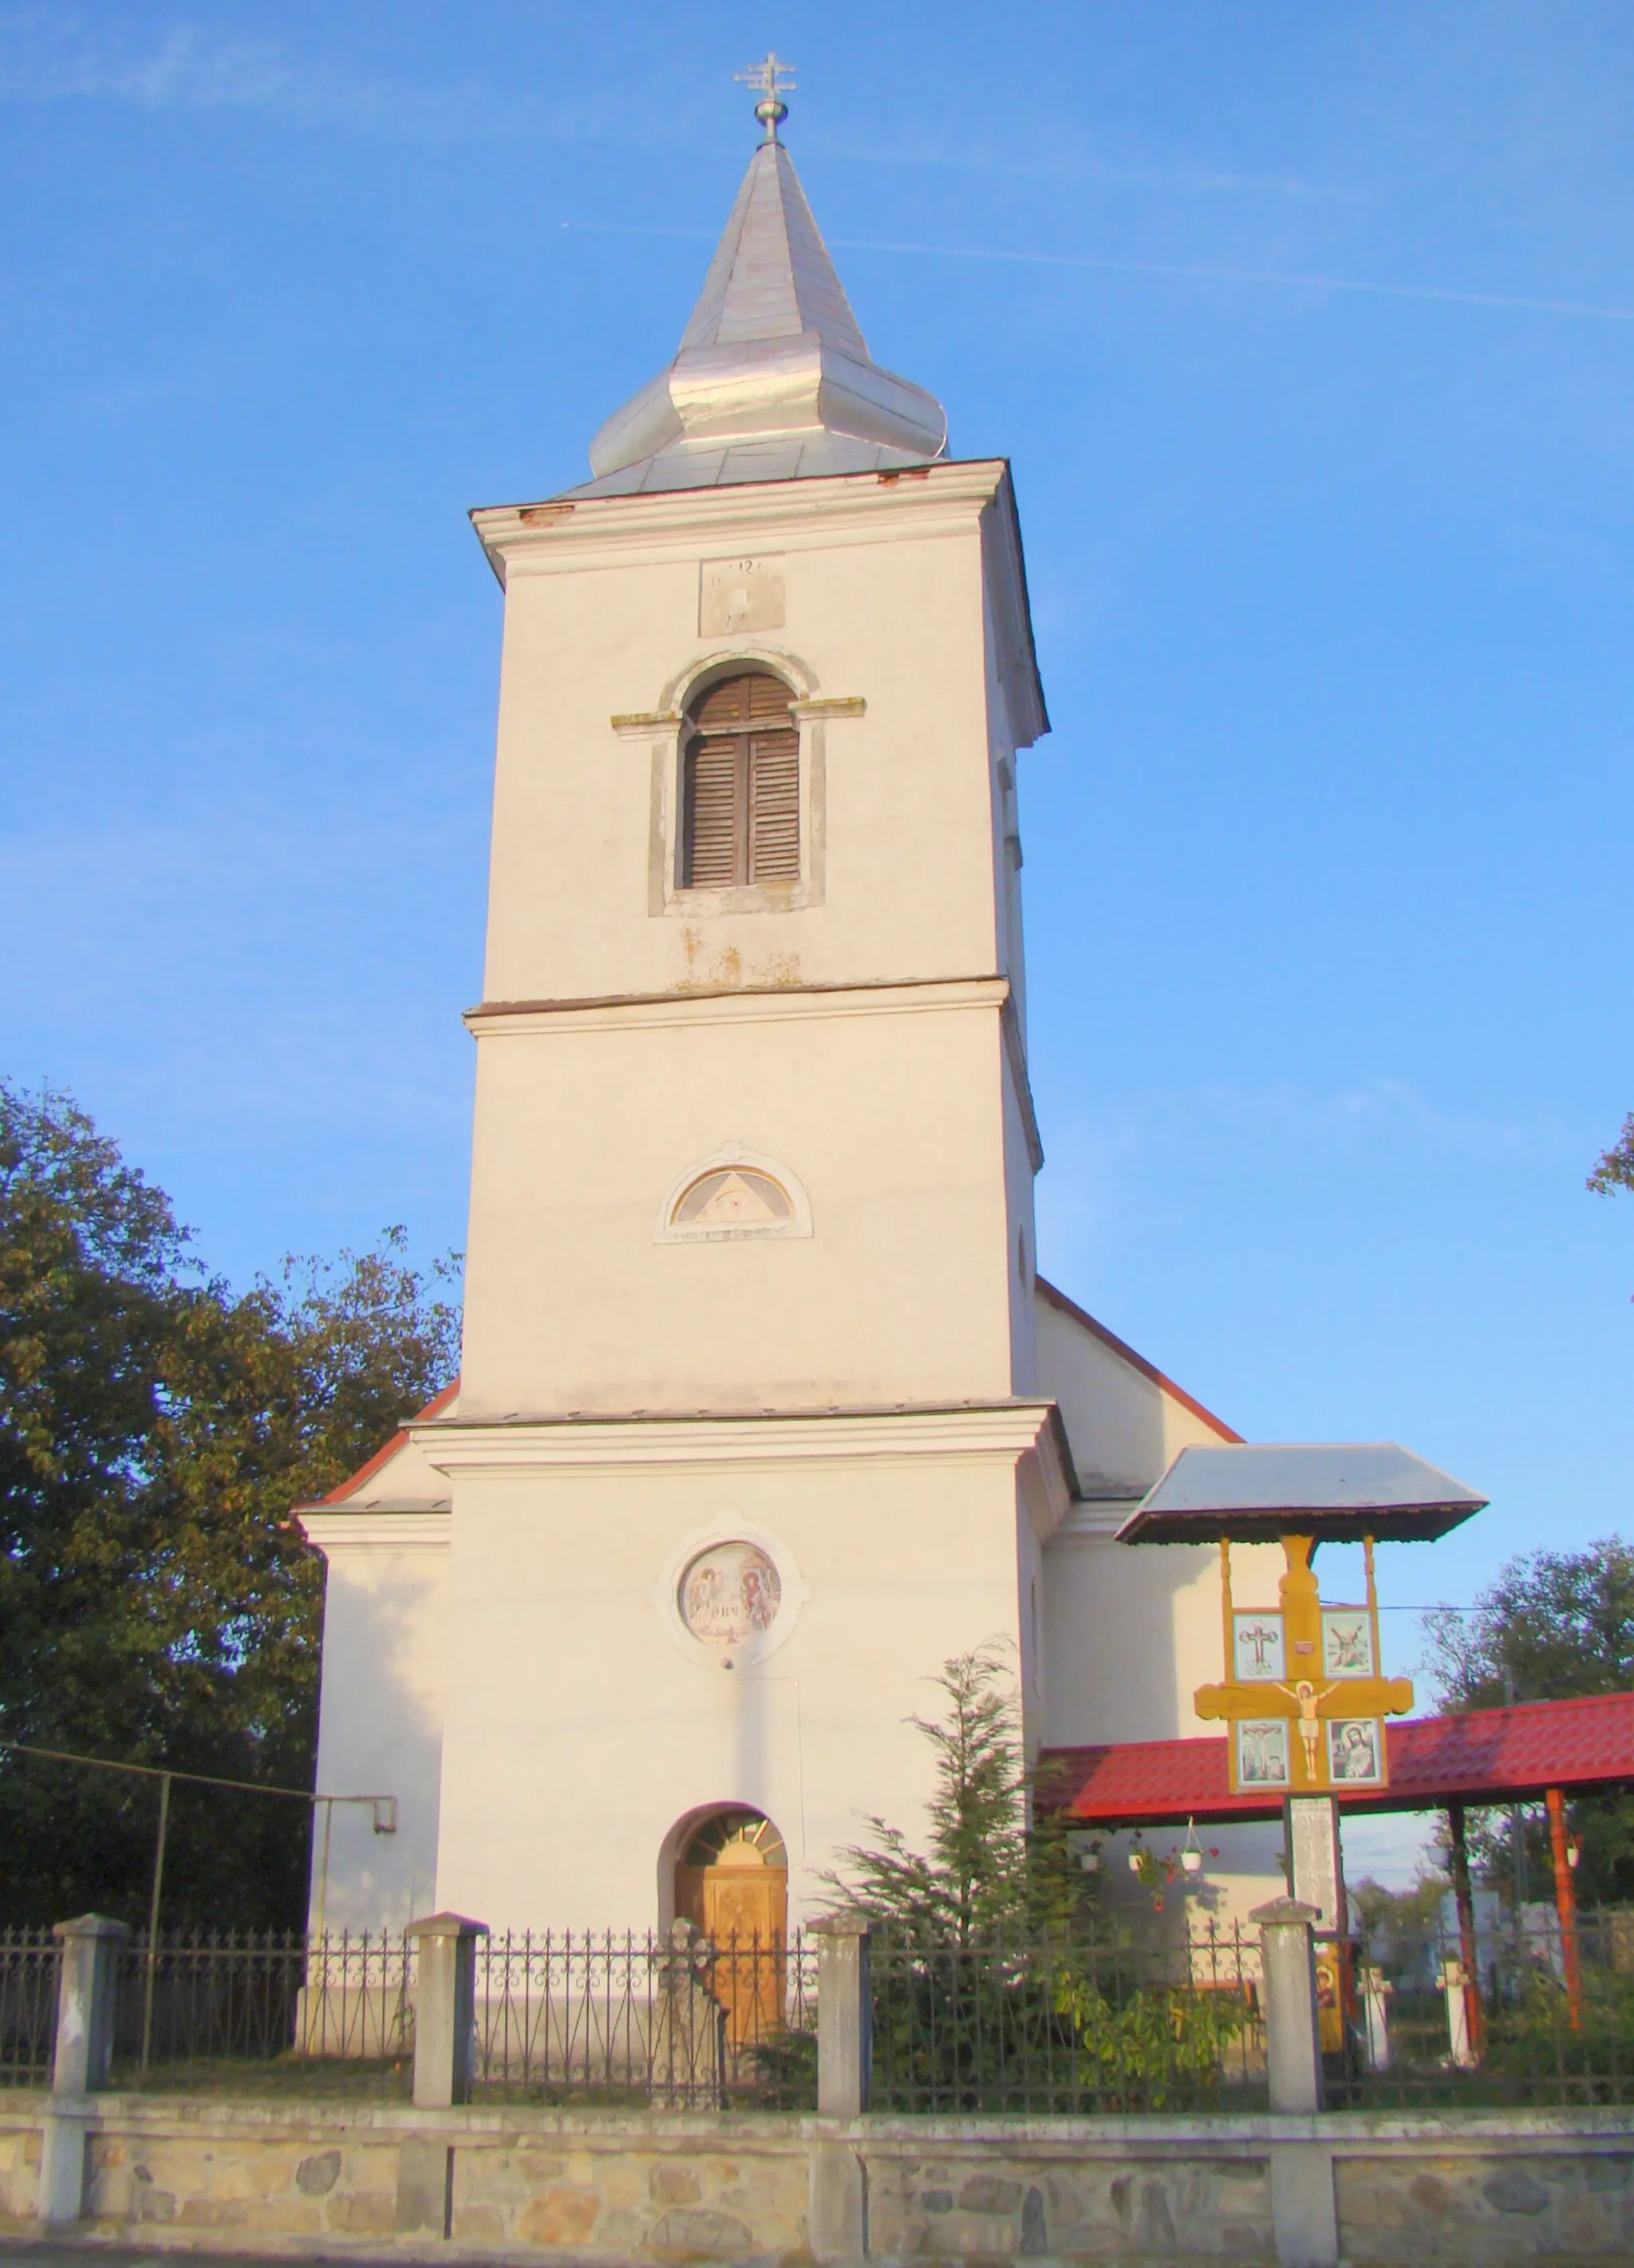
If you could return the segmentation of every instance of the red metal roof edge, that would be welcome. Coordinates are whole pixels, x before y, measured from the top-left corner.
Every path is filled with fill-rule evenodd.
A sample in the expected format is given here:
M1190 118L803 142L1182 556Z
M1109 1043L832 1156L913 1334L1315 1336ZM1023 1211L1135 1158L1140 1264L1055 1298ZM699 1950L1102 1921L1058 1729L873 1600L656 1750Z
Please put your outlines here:
M1142 1374L1211 1427L1228 1444L1243 1445L1244 1438L1108 1328L1040 1274L1034 1279L1038 1290L1062 1312L1069 1315Z
M400 1427L366 1462L320 1500L328 1505L344 1501L379 1470L407 1442L408 1436L406 1427ZM458 1375L409 1420L410 1425L436 1418L459 1392L460 1380Z

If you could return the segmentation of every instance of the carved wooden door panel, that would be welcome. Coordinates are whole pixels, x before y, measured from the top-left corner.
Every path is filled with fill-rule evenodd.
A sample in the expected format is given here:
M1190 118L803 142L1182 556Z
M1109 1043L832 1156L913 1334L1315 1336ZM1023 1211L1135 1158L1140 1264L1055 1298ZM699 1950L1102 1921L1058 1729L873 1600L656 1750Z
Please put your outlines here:
M781 2023L784 1991L784 1953L787 1925L787 1875L782 1868L725 1866L703 1870L703 1929L720 1955L713 1974L713 1989L727 2011L728 2039L734 2047L769 2036Z

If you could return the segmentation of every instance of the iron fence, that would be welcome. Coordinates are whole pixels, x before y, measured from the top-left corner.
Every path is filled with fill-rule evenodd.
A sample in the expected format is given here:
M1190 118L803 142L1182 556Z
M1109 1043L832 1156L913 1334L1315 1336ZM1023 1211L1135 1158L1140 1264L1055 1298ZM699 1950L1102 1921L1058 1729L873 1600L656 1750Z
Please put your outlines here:
M666 1935L573 1932L496 1934L478 1948L476 1982L476 2088L503 2099L711 2107L741 2101L769 2108L810 2109L816 2104L815 1950L797 1930L789 1940L737 1935L711 1940L681 1928Z
M292 1934L161 1934L158 1940L133 1938L120 1949L115 1971L111 2082L116 2087L170 2091L225 2085L271 2092L300 2089L408 2095L412 2058L414 1964L412 1944L399 1933L339 1933L309 1940Z
M1257 1934L1230 1925L1199 1923L1183 1935L1112 1926L1068 1942L933 1944L876 1938L872 1949L873 2108L909 2112L994 2111L1068 2114L1247 2108L1263 2099L1265 2066Z
M1323 2013L1329 2099L1337 2106L1616 2104L1634 2102L1634 1911L1581 1911L1565 1930L1552 1909L1533 1908L1481 1911L1475 1928L1372 1923L1332 1961Z
M1126 1918L1070 1940L922 1943L877 1933L872 1945L873 2108L883 2111L1063 2114L1254 2109L1266 2099L1259 1944L1252 1930L1202 1921L1187 1929ZM669 1933L554 1932L500 1933L477 1941L473 2045L475 2099L609 2107L814 2109L817 2091L816 1948L804 1937L706 1940L683 1927ZM1634 2103L1634 1911L1585 1911L1564 1932L1551 1909L1498 1913L1483 1900L1476 1929L1373 1925L1346 1945L1317 1948L1329 2102L1335 2108ZM331 1933L322 1938L176 1935L129 1941L115 1957L112 2083L119 2088L408 2097L412 2082L417 1955L401 1933ZM61 1953L48 1931L0 1933L0 2087L46 2087L53 2055Z
M478 2099L676 2107L754 2102L765 2107L813 2108L816 2101L815 1950L801 1937L705 1940L689 1933L549 1932L497 1933L476 1942L473 2093ZM111 2085L135 2090L369 2095L405 2099L411 2093L417 1959L413 1940L394 1933L330 1933L321 1937L177 1934L129 1940L116 1956ZM17 1966L48 2031L26 2034L22 1982L12 1995L0 1946L0 2013L17 2004L19 2070L26 2051L43 2075L55 2016L55 1947L42 1940L50 1968Z
M0 2087L48 2087L55 2046L61 1948L48 1930L12 1929L0 1933Z

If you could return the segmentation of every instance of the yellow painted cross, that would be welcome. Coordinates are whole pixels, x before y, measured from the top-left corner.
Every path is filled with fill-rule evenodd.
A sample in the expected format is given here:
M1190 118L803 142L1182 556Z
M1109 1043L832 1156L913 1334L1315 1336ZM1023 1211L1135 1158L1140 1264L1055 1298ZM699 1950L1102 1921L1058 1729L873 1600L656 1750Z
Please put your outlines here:
M1278 1609L1237 1611L1233 1602L1228 1541L1220 1541L1226 1682L1197 1688L1193 1703L1200 1718L1226 1720L1229 1729L1228 1762L1231 1791L1301 1793L1386 1786L1388 1770L1382 1719L1411 1711L1415 1699L1410 1680L1381 1677L1373 1538L1365 1540L1367 1599L1364 1608L1323 1604L1310 1563L1316 1539L1309 1535L1284 1535L1286 1571L1280 1581Z

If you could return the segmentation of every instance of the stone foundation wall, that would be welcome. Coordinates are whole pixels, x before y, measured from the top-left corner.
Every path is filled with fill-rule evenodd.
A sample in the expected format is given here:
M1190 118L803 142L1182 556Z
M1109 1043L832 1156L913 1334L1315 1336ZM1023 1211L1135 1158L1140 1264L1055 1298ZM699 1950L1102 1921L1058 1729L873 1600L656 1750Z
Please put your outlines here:
M1339 2158L1334 2171L1341 2229L1354 2259L1379 2268L1431 2268L1440 2261L1502 2264L1542 2260L1599 2261L1634 2259L1634 2151L1623 2149L1588 2152L1542 2148L1513 2155L1438 2152Z
M399 2105L104 2097L61 2112L52 2146L86 2150L85 2235L190 2247L645 2263L884 2260L992 2263L1012 2258L1105 2263L1276 2263L1275 2187L1292 2161L1336 2195L1342 2257L1358 2268L1473 2268L1520 2261L1601 2262L1634 2257L1634 2111L1433 2117L861 2120L474 2109L428 2114ZM37 2229L46 2102L0 2098L0 2229Z

